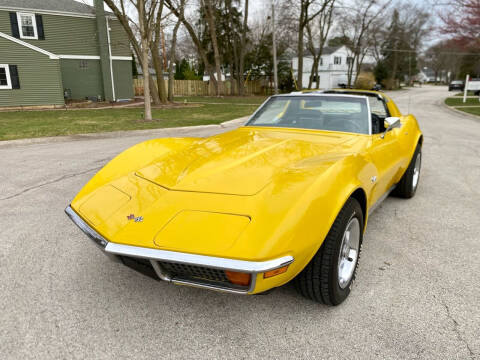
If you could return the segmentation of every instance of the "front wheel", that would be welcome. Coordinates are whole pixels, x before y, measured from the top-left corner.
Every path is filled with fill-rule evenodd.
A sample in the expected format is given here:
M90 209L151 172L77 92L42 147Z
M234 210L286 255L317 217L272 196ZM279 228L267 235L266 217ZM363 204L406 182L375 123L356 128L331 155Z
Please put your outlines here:
M418 185L420 177L422 155L421 148L420 144L418 144L410 163L402 178L394 190L393 195L404 198L411 198L415 195Z
M363 232L364 216L359 202L355 198L350 198L339 213L321 247L303 271L299 274L295 280L298 291L304 296L315 301L330 305L337 305L343 302L349 294L355 277L363 236Z

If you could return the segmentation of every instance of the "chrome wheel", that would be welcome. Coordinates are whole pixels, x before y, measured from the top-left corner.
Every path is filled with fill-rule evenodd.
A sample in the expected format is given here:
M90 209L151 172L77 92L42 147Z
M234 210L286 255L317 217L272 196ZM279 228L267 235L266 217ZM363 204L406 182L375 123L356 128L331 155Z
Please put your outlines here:
M413 172L412 183L413 190L415 190L418 184L420 174L421 164L421 153L419 152L416 158Z
M348 223L344 232L340 249L338 261L338 281L340 288L344 289L349 283L354 273L358 258L360 242L360 224L357 218L353 217Z

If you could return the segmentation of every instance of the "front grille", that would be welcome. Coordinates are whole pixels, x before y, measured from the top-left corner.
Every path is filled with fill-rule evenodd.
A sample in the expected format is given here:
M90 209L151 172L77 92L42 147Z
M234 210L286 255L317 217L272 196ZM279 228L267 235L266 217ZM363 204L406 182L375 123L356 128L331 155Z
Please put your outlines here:
M155 279L158 280L158 277L156 273L151 264L150 260L142 258L138 258L125 256L120 256L121 259L124 264L129 267L145 275Z
M191 265L188 265L179 263L159 262L160 266L164 269L173 277L180 277L195 278L226 283L229 282L223 270Z

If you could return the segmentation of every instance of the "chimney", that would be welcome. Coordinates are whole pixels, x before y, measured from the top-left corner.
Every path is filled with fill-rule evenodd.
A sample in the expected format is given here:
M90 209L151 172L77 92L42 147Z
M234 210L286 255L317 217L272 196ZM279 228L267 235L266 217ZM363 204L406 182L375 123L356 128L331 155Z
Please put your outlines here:
M94 0L96 18L97 32L99 47L100 60L101 64L102 79L104 94L104 99L107 101L115 101L115 96L113 78L113 73L111 57L111 53L109 29L108 20L105 15L103 0Z

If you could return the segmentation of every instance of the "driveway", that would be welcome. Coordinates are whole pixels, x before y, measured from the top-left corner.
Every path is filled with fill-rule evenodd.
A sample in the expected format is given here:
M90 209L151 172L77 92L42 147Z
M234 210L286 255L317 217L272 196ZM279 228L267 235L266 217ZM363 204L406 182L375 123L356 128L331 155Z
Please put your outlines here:
M226 130L218 127L119 134L115 137L95 138L78 136L37 143L0 143L0 355L6 359L195 358L292 358L373 359L479 359L480 353L480 121L444 108L441 103L448 94L446 87L425 87L391 93L401 110L416 114L424 133L424 153L422 175L416 197L410 200L390 198L371 216L365 237L361 261L354 290L342 305L331 308L308 301L297 294L293 286L287 285L266 296L236 296L157 282L109 260L65 217L64 208L90 177L117 153L140 141L158 136L206 136L211 133Z

